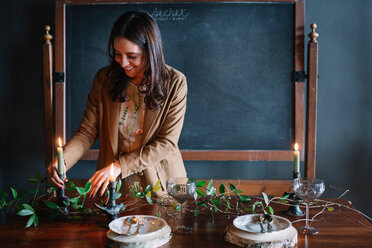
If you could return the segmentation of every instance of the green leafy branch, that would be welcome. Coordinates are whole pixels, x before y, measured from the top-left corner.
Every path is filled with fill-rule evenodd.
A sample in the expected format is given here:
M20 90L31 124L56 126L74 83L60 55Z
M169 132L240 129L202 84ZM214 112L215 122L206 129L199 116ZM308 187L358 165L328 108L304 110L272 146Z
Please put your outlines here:
M122 193L120 193L120 188L121 190L122 183L121 179L119 179L117 185L115 193L115 200L119 199L122 195ZM111 191L107 190L107 197L105 201L101 201L101 206L106 206L108 203L110 196L110 192ZM123 209L125 209L125 206L123 206Z
M151 194L152 192L156 192L161 189L160 181L159 179L153 189L152 189L151 185L147 185L144 191L143 192L141 191L139 186L139 182L134 182L134 184L130 187L131 197L136 198L144 198L150 205L153 204L153 199L151 198Z
M194 197L195 204L194 215L197 216L200 209L208 208L212 215L213 220L214 218L214 213L218 212L222 212L228 214L239 214L245 211L249 210L249 208L244 206L251 203L251 198L246 195L241 195L242 191L237 188L236 186L229 182L229 188L224 184L220 184L219 189L219 195L216 189L213 185L213 179L211 179L207 185L207 181L198 181L196 184L197 188ZM261 203L256 201L255 205L259 205ZM230 201L234 198L234 202Z
M91 209L85 207L86 196L91 189L91 184L89 180L84 187L78 187L71 181L69 181L69 185L64 188L69 191L73 191L78 195L75 197L68 200L70 201L63 201L64 206L58 206L55 202L51 201L56 193L56 187L47 187L47 195L49 195L46 200L43 200L46 195L44 194L38 197L39 191L41 184L46 181L46 178L42 178L39 174L36 174L36 178L31 178L27 181L32 184L36 184L35 188L28 191L29 196L32 196L30 201L26 203L19 203L26 198L26 196L18 194L17 190L11 187L12 197L11 197L4 191L0 190L0 209L6 209L6 213L15 210L17 215L22 216L30 216L25 226L27 228L33 225L36 227L39 223L38 212L44 208L39 206L40 200L45 204L50 213L49 219L52 220L61 214L66 216L66 214L63 210L65 206L73 210L69 214L84 213L92 213ZM120 198L121 194L117 192L116 198ZM119 180L119 184L121 185L121 180ZM121 188L118 187L117 191Z

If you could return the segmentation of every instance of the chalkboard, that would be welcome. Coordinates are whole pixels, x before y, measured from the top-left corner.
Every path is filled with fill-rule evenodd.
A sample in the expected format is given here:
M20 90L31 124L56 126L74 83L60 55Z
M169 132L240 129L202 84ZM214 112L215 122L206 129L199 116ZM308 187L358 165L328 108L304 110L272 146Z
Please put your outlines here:
M209 150L288 150L292 148L294 131L293 81L292 77L294 69L294 21L295 9L293 3L231 3L195 3L149 3L74 5L66 5L66 124L67 138L70 138L80 123L94 75L99 68L108 64L106 49L111 27L118 16L129 10L139 10L148 12L156 19L162 34L166 63L183 72L188 79L188 95L187 110L183 129L179 143L180 149Z

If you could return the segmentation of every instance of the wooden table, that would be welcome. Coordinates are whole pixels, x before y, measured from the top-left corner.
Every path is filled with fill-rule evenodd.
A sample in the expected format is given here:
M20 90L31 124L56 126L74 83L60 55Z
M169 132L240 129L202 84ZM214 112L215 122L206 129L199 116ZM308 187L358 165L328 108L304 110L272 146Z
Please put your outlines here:
M49 221L47 216L40 216L40 224L35 228L23 229L28 218L12 215L7 217L6 223L0 226L0 247L51 247L55 248L62 247L104 247L106 243L106 232L108 229L106 223L106 216L101 215L87 216L83 218L70 220L64 219ZM319 247L323 248L330 247L372 247L372 225L361 215L353 211L342 208L335 207L335 210L331 212L326 211L316 218L317 221L313 222L311 225L318 228L320 232L318 235L306 237L302 235L298 235L298 243L297 247L310 247L314 248ZM224 230L227 225L232 223L234 216L229 217L223 214L216 214L214 224L210 214L202 215L194 217L192 213L187 213L184 220L187 225L195 227L192 235L179 235L173 234L171 241L162 247L233 247L238 247L224 241ZM152 206L148 205L129 212L125 212L121 215L138 214L150 214L155 215L158 210L158 206ZM289 217L281 213L289 207L276 204L272 204L276 214L281 215L293 221L297 219L303 219L303 217ZM304 221L293 223L295 227L304 225ZM349 204L343 200L339 202L343 204ZM311 210L310 218L315 211Z

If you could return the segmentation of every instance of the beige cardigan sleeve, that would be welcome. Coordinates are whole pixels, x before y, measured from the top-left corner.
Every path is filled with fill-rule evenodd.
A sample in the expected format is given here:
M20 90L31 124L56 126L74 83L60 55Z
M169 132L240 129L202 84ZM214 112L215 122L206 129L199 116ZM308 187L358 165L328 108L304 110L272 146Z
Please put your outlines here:
M171 90L168 98L163 108L159 125L154 127L159 129L156 136L152 139L151 139L149 143L145 144L139 149L123 156L119 158L122 170L122 179L134 173L142 171L148 167L158 163L162 160L166 158L168 154L178 150L178 142L182 128L186 110L187 88L186 78L183 74L178 72L176 75L172 75Z
M90 148L92 146L99 135L99 107L102 102L102 87L104 75L103 69L99 70L95 77L87 100L86 109L84 113L83 118L78 128L70 140L66 144L64 147L64 158L66 165L66 169L69 170Z

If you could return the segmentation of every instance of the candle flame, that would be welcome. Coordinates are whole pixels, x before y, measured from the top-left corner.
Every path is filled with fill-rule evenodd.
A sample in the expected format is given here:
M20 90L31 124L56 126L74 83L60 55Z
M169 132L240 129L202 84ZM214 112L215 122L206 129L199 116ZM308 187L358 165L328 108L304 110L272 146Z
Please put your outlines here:
M58 138L59 146L60 147L62 147L62 142L60 137Z
M294 146L296 152L297 150L298 152L298 144L296 142Z

